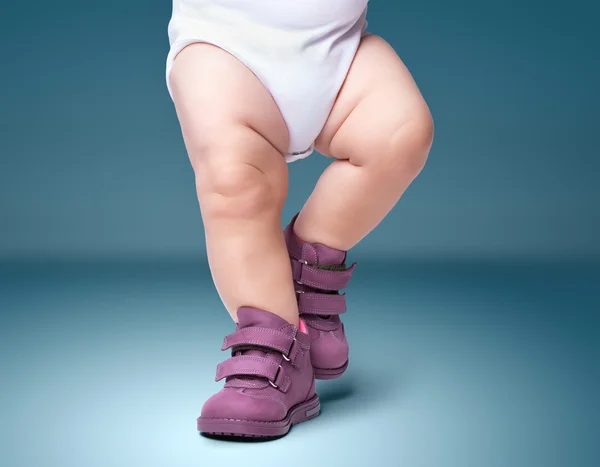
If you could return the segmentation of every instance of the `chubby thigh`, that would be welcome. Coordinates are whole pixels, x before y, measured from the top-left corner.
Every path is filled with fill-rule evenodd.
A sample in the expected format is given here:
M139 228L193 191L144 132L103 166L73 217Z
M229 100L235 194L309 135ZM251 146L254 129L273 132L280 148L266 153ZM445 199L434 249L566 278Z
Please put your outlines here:
M196 43L188 46L179 53L173 64L170 80L174 103L188 155L195 172L199 193L232 189L229 184L251 183L252 177L244 177L243 172L249 167L256 167L262 173L267 174L273 189L284 189L285 167L284 156L289 143L287 127L276 104L270 94L252 72L233 56L218 47L204 43Z

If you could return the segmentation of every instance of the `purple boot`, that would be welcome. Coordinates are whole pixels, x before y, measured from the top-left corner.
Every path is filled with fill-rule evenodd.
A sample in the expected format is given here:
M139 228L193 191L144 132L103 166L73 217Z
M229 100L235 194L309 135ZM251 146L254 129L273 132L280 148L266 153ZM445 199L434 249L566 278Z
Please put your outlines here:
M320 404L315 389L314 374L310 359L310 336L273 313L250 307L243 307L238 310L238 322L235 332L225 337L222 350L231 349L232 357L217 366L216 381L226 378L224 388L207 400L197 421L198 432L216 436L261 437L277 437L287 434L293 425L315 418L320 414Z
M316 379L326 380L340 377L345 371L348 365L349 349L344 330L344 326L339 317L346 309L346 296L338 292L349 284L356 263L346 268L346 252L334 249L321 244L311 244L303 241L294 233L293 228L298 215L296 215L284 231L285 238L292 265L293 278L295 282L300 316L307 326L311 341L311 357Z

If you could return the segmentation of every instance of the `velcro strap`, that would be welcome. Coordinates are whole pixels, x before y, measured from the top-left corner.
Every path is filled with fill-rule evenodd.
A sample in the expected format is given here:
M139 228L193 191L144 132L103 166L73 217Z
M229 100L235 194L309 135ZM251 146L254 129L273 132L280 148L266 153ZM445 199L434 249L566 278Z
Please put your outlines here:
M221 350L225 350L237 346L258 346L278 351L287 356L292 348L293 343L295 339L295 335L291 335L283 332L268 328L258 327L247 327L239 330L225 337L223 345Z
M325 315L336 315L346 313L346 296L343 294L324 294L308 292L298 292L298 304L299 312L302 313L327 316Z
M278 362L264 357L256 356L242 355L232 357L218 365L216 375L215 381L232 376L257 376L266 378L274 383L280 371L280 367Z
M347 287L357 263L355 263L343 270L334 270L319 268L306 263L301 260L293 260L292 267L293 279L297 282L318 289L330 291L338 291Z

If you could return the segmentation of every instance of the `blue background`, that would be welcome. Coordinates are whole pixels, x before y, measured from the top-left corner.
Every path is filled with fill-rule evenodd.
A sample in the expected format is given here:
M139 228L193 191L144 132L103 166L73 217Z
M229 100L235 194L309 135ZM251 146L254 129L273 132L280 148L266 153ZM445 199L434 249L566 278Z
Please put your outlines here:
M428 166L384 224L356 250L371 255L431 256L600 257L600 185L596 177L600 170L597 144L600 70L597 9L588 1L445 2L432 0L415 2L370 2L369 28L387 39L406 62L431 107L436 124L436 137ZM193 181L174 110L163 81L168 43L166 29L172 5L167 1L44 2L35 0L11 4L0 17L2 72L0 79L0 223L0 256L128 256L205 257L202 230ZM291 190L286 217L299 209L328 160L316 154L309 160L292 165Z
M599 376L600 194L600 162L597 139L600 77L598 7L588 1L468 1L370 2L369 29L389 40L409 67L430 105L436 124L436 138L427 167L383 224L351 253L360 266L348 294L350 308L345 321L352 347L350 369L340 381L318 383L323 412L316 420L296 427L289 436L273 443L233 444L198 438L194 422L204 400L221 386L212 382L222 337L232 329L208 275L202 228L191 171L164 79L170 2L151 0L87 2L33 0L3 5L0 14L0 310L0 464L10 467L133 466L263 465L276 462L289 465L516 466L597 466L600 458L597 439ZM299 209L328 161L317 154L291 165L291 190L283 222Z

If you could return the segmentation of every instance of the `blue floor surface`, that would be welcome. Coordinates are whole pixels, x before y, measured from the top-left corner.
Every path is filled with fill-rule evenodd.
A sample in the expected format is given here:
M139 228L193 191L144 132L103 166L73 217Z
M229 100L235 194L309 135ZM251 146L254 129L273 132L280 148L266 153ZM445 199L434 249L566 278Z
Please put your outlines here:
M527 467L595 467L599 465L598 421L600 413L599 316L600 267L596 264L458 263L360 263L348 293L349 311L344 317L351 346L351 365L342 380L318 382L323 412L316 420L296 426L288 436L270 443L233 443L205 439L197 434L194 422L204 400L222 386L214 381L215 366L228 356L220 351L223 335L233 330L203 264L183 263L109 263L5 264L0 267L0 464L4 467L93 467L304 466Z

